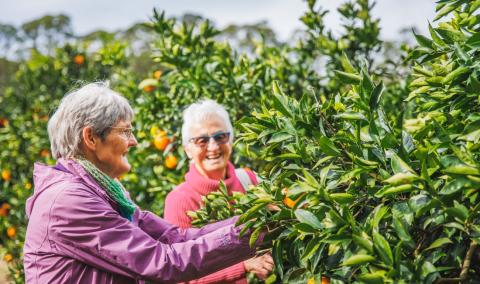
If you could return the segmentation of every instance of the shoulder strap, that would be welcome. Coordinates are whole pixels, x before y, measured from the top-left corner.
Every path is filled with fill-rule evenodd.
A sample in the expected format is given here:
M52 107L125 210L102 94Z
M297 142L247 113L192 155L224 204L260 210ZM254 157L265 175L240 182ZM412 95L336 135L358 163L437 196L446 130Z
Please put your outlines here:
M253 184L248 174L245 169L241 168L237 168L236 170L235 168L235 173L240 182L245 190L248 190L248 186L252 184Z

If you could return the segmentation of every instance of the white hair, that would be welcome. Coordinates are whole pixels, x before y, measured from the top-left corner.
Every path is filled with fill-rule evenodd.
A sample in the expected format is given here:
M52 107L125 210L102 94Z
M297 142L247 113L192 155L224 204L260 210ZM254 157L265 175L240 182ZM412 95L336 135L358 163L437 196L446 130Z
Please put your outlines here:
M189 141L192 137L191 132L194 125L207 121L213 118L220 118L224 123L227 129L226 129L230 134L230 142L234 142L233 141L234 134L233 129L228 113L225 108L221 105L214 101L209 99L206 99L190 105L184 110L183 114L182 137L182 141L183 145L187 145Z
M86 85L69 93L62 99L60 104L48 123L48 133L51 145L51 151L54 158L71 158L82 154L80 147L81 143L83 129L88 126L92 127L94 133L98 135L103 139L109 134L110 128L120 121L131 121L133 118L133 111L130 105L126 99L116 92L110 89L107 82L94 82Z

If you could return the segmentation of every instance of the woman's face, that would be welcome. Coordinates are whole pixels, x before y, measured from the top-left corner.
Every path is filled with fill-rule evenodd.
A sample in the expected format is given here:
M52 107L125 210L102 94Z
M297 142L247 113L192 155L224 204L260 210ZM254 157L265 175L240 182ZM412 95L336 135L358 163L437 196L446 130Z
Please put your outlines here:
M97 139L97 145L95 149L95 160L94 164L105 173L112 178L117 178L123 174L127 173L131 167L127 159L127 155L129 148L137 145L137 142L132 132L131 121L121 121L111 128L109 133L104 140Z
M193 137L185 146L185 150L188 156L194 163L197 169L203 176L217 180L224 179L228 162L230 158L232 150L232 145L229 139L224 143L221 143L224 141L217 141L213 138L205 138L208 136L213 136L217 135L217 139L220 140L218 136L227 131L226 125L221 118L215 116L203 122L194 125L190 130L191 137ZM201 145L192 141L202 136L203 141L209 141L205 145Z

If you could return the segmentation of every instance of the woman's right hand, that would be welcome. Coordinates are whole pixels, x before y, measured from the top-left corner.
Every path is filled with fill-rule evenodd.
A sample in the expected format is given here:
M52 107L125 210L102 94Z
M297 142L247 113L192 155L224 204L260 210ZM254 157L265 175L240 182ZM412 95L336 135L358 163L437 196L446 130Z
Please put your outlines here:
M259 279L264 280L266 279L273 269L274 265L274 263L273 259L269 253L263 255L254 257L244 261L244 265L246 272L250 272L256 275Z

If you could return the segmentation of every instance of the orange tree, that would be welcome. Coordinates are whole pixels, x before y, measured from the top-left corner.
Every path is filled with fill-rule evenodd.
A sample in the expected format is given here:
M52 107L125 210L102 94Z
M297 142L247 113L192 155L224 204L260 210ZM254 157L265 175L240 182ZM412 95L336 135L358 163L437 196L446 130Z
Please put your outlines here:
M54 163L50 153L46 127L50 114L63 96L67 92L84 81L90 81L111 79L114 86L125 74L124 68L126 68L125 45L117 43L112 43L99 48L95 53L87 52L85 46L79 46L67 45L61 48L57 48L54 56L48 56L34 51L29 59L20 65L19 69L15 75L15 81L8 85L0 99L0 142L3 146L0 150L0 169L1 173L0 182L0 244L2 248L2 257L10 266L12 280L17 283L23 283L23 275L22 252L27 220L25 214L25 201L32 193L32 172L34 162ZM128 85L124 83L122 88L128 88Z
M153 45L153 61L157 64L150 76L139 83L134 103L137 115L136 124L138 138L143 141L132 153L133 172L125 176L123 180L133 192L138 202L144 204L157 213L162 214L164 197L172 188L183 180L187 162L179 141L182 110L190 104L204 98L211 98L226 106L233 122L250 113L253 107L260 107L261 102L270 99L269 88L274 79L280 81L287 92L294 97L299 98L306 92L321 91L323 101L342 87L333 71L348 64L347 55L356 59L355 64L360 64L362 58L371 58L373 53L381 52L382 45L378 38L378 21L370 18L371 1L361 0L342 5L339 9L343 16L345 33L339 37L334 37L323 24L324 13L315 1L309 1L307 11L301 19L305 24L304 36L294 45L273 45L264 40L260 31L258 39L253 41L250 53L240 53L226 42L221 40L222 32L214 27L208 20L182 21L166 18L164 14L154 11L153 21L150 25L157 35ZM235 164L245 164L246 145L239 142L236 146ZM390 97L397 97L398 93L407 92L399 88L389 88L387 93L395 93ZM258 159L251 159L249 163L255 168L263 162ZM176 161L166 167L167 156ZM249 147L250 151L256 152L256 147ZM317 63L326 62L324 66ZM340 103L335 107L342 108ZM377 66L383 66L381 61Z
M299 99L289 95L276 83L272 84L273 92L270 100L263 103L261 108L239 122L242 130L240 139L247 145L260 148L258 156L266 162L261 173L267 180L243 197L206 198L206 208L189 215L201 221L225 217L240 211L244 212L240 220L253 230L252 243L263 230L273 245L277 279L286 282L319 280L323 276L329 277L333 283L443 283L478 282L480 273L477 252L479 237L479 189L480 184L478 98L480 87L476 59L480 46L480 21L478 17L479 1L443 0L437 6L437 21L447 16L448 20L430 28L430 36L415 35L419 46L411 50L408 58L412 61L410 92L407 98L409 111L404 116L400 125L383 108L382 96L387 92L380 76L371 77L366 66L343 65L337 74L342 85L335 99L320 100L322 93L307 93ZM227 208L222 214L212 214L214 208ZM269 211L267 205L274 203L280 211ZM237 200L237 205L231 206L231 199Z

